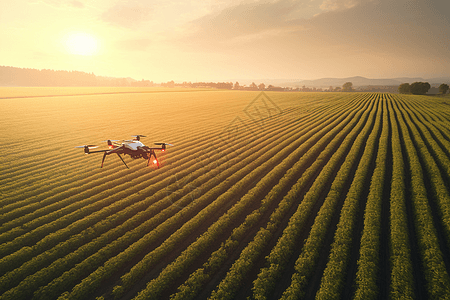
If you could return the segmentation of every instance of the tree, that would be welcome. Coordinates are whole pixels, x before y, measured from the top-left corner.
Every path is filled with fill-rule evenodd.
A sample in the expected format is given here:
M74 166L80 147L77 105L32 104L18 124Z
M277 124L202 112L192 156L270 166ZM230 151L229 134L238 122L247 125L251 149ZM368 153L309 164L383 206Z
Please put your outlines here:
M411 92L410 88L410 84L408 83L404 83L400 85L398 89L400 94L409 94Z
M449 85L447 84L441 84L439 87L439 92L444 95L445 94L446 94L449 89Z
M422 95L426 94L431 87L429 83L427 82L415 82L411 84L410 88L410 92L415 95Z
M258 89L261 90L265 90L265 85L266 84L262 83L258 85Z
M240 87L239 82L236 82L234 85L234 89L238 90Z
M353 86L352 82L346 82L343 86L342 91L345 92L351 92L355 90L353 90Z

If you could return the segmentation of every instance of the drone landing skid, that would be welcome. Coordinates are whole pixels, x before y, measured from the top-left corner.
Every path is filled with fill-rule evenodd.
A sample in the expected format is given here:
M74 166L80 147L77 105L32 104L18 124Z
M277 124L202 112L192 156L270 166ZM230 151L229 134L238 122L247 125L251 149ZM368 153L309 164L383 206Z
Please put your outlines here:
M128 169L129 169L129 168L122 157L121 157L119 153L117 153L117 154L122 161Z
M154 156L154 158L156 162L157 167L159 168L160 166L159 162L156 156L156 154L153 150L150 154L150 157L149 155L147 166L149 166L151 161L152 156Z
M102 168L107 154L107 152L104 152L104 154L102 160L101 168ZM129 169L129 168L123 159L120 155L119 153L116 153L120 159L121 159L125 166Z

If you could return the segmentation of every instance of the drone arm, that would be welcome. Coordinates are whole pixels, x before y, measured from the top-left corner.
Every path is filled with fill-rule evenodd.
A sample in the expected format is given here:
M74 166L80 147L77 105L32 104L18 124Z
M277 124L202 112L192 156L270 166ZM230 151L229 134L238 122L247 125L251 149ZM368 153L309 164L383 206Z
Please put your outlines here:
M86 154L99 153L105 153L110 150L98 150L96 151L90 151Z
M163 145L160 147L147 147L148 150L161 150L163 151L167 148L165 147L167 146Z
M164 151L165 150L167 145L169 146L173 146L172 144L166 143L161 143L157 142L159 143L155 143L155 145L159 145L161 147L146 147L150 150L160 150Z
M151 147L145 146L145 149L148 150L161 150L165 149L165 146L157 147Z

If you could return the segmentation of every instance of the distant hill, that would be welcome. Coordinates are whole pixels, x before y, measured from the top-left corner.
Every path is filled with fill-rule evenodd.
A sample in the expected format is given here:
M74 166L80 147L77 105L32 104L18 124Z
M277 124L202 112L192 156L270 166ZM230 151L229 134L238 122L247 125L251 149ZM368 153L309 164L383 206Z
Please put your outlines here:
M227 82L238 82L242 85L249 85L253 82L257 84L264 83L266 86L271 85L285 87L302 87L304 86L309 87L324 88L326 89L330 87L342 87L343 84L347 82L352 82L354 87L381 86L397 86L403 83L411 83L419 81L428 82L431 84L437 84L446 83L450 84L450 77L429 78L429 79L418 77L409 77L387 78L368 78L360 76L353 76L355 77L339 78L323 78L312 80L290 79L271 79L267 78L263 79L228 79Z
M0 66L0 86L143 86L147 87L156 85L153 81L145 80L138 81L130 77L124 78L97 76L92 73L58 70L21 68L6 66ZM411 83L419 81L428 82L432 85L444 83L450 84L450 77L443 77L426 79L418 77L416 78L403 77L397 78L375 79L366 78L361 76L343 78L324 78L312 80L288 79L234 79L225 81L232 83L238 82L241 86L245 85L250 86L253 82L258 85L263 82L267 88L270 85L281 87L290 87L295 88L305 86L309 88L319 88L328 89L330 86L335 87L340 87L347 82L352 82L354 88L373 86L388 86L390 87L397 86L403 83Z
M411 83L420 81L424 82L428 82L431 84L446 83L450 83L450 78L436 78L426 79L418 77L416 78L410 78L406 77L398 78L376 79L372 79L359 76L354 77L340 78L324 78L313 80L305 80L294 82L288 82L284 83L284 86L297 87L307 86L308 87L316 87L327 88L331 86L335 87L340 86L347 82L352 82L354 87L371 86L397 86L403 83Z
M0 66L0 86L8 86L12 87L19 86L89 86L154 86L153 82L147 80L137 81L129 77L125 78L120 78L97 76L92 73L89 73L77 71L68 71L60 70L21 68L5 66Z

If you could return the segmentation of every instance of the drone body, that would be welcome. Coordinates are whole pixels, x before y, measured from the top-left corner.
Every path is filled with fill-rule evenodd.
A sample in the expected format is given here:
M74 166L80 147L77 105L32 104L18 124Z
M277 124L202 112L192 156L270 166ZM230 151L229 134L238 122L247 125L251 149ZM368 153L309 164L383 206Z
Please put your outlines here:
M127 155L134 159L142 158L148 160L147 166L150 165L151 158L154 157L153 163L159 168L160 167L159 162L156 156L155 150L165 151L167 145L172 145L167 143L155 143L155 145L159 145L161 147L149 147L143 144L139 139L146 136L140 135L134 135L134 140L126 140L122 143L118 143L117 144L118 140L107 140L109 150L101 150L91 151L91 149L99 148L98 146L92 145L77 146L76 148L84 148L85 154L99 153L103 153L101 167L102 169L106 156L114 153L118 155L127 168L129 168L120 154Z

